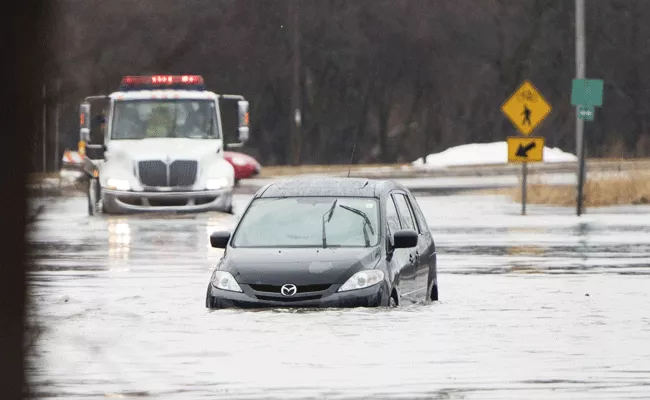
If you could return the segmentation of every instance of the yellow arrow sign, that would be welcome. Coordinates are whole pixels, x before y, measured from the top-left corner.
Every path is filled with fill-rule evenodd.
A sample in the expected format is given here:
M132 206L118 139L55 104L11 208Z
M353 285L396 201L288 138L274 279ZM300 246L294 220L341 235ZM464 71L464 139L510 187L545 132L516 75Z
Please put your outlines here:
M545 143L544 137L507 137L508 149L508 163L533 162L539 162L543 161L543 150Z
M522 134L528 135L545 119L552 109L539 92L527 79L501 107L502 111Z

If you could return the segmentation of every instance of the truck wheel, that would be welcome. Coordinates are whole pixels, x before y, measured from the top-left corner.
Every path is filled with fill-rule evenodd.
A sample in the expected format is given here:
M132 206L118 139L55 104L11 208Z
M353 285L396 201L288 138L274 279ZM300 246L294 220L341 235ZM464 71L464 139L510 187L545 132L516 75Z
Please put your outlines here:
M90 178L88 181L87 199L88 207L88 212L89 216L95 215L99 210L98 204L100 197L100 189L98 179L94 178Z
M88 216L94 216L96 209L96 201L97 203L95 185L96 187L96 181L93 177L88 179L87 194L87 198Z
M222 210L222 212L233 215L233 202L232 195L228 195L227 201Z

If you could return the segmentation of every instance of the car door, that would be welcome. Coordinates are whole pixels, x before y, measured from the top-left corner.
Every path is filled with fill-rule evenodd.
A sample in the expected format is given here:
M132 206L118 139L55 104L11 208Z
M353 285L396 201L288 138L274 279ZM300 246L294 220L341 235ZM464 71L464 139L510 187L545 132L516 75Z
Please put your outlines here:
M406 193L402 192L397 192L392 194L399 213L402 229L409 229L418 233L419 237L417 246L413 248L409 249L409 258L413 263L413 272L415 276L413 280L413 287L411 296L414 301L423 301L426 297L426 277L428 274L428 266L425 260L421 260L422 256L426 256L426 240L420 232L419 226L409 203Z
M387 254L387 260L390 270L395 272L396 278L396 287L400 298L399 303L414 301L415 281L416 277L415 262L411 258L412 249L402 249L393 249L392 252ZM387 251L391 252L392 235L402 227L396 205L391 194L387 194L385 205L387 237Z
M419 229L419 234L418 249L420 260L420 265L416 280L417 288L425 288L422 300L426 300L430 294L429 291L430 284L437 275L436 266L436 252L435 245L431 231L415 197L411 193L407 197L408 203Z
M419 265L419 257L418 246L408 249L401 249L406 253L407 263L404 268L408 273L403 274L408 281L408 290L402 293L403 296L410 301L415 302L419 301L420 297L424 296L417 284L417 276ZM404 192L399 191L391 194L395 203L399 216L400 225L402 229L410 229L417 232L418 230L417 226L409 208Z

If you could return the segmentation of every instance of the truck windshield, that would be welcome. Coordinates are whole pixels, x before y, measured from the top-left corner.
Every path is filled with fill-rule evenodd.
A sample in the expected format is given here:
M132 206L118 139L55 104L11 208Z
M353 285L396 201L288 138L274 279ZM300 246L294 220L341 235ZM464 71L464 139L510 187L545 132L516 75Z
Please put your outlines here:
M285 198L263 198L254 200L244 215L234 235L232 243L233 247L368 247L377 245L379 240L378 203L374 198L328 197L287 197Z
M220 137L217 125L215 102L211 100L175 100L166 99L162 100L124 100L115 102L111 131L111 138L119 140L129 140L151 138L181 138L204 139L216 139Z

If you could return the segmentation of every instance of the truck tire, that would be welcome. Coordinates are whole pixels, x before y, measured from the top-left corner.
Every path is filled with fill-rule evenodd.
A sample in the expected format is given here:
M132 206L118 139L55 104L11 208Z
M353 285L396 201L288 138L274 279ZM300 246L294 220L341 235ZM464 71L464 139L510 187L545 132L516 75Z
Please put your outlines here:
M99 186L99 181L95 178L89 178L88 181L87 193L87 197L88 213L90 217L96 214L98 210L99 192L100 191Z
M232 194L229 194L223 207L220 211L224 213L231 214L231 216L234 212L233 207L233 198Z

